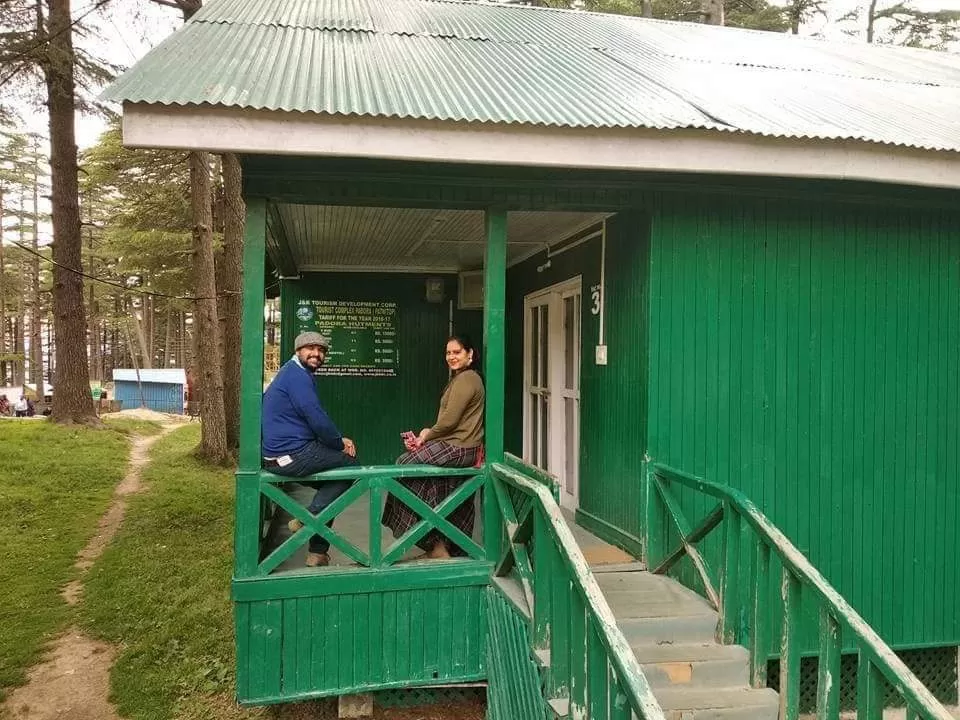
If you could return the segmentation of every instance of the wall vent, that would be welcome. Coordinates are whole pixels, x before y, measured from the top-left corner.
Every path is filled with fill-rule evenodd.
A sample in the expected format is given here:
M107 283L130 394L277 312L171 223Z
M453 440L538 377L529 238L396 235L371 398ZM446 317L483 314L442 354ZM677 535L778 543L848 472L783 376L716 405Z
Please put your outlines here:
M459 275L459 296L458 305L459 309L474 309L483 308L484 304L484 274L482 270L462 272Z

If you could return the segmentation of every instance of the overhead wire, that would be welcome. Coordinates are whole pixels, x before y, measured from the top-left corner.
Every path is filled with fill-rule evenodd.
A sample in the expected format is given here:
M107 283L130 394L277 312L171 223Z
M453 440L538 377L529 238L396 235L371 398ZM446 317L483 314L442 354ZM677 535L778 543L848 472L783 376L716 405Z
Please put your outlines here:
M8 240L9 243L57 267L90 280L123 290L125 292L140 295L147 295L169 299L178 300L194 301L216 299L224 295L236 295L241 293L234 291L224 291L218 295L210 297L198 296L184 296L172 295L156 291L144 290L137 288L132 288L123 283L95 276L78 269L67 266L48 257L28 246L12 240ZM273 283L264 290L271 290L277 285Z

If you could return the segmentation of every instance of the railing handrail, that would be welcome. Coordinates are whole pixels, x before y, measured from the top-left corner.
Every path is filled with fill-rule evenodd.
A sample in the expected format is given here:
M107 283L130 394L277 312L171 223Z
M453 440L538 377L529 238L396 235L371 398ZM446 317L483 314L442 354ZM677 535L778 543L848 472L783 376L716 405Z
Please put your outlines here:
M410 464L408 465L375 465L343 467L299 477L284 476L273 473L268 469L264 469L259 472L260 479L275 484L331 481L347 479L351 480L356 479L390 477L395 478L461 477L474 477L482 472L482 468L458 468Z
M540 483L530 480L515 470L503 464L495 463L488 466L498 477L525 492L534 494L541 504L551 532L562 550L561 555L565 560L582 595L589 611L596 619L596 625L600 639L609 654L611 663L628 693L633 708L644 720L666 720L663 711L651 690L641 667L620 629L586 560L561 514L560 508L547 488Z
M758 534L780 557L781 562L818 594L820 598L845 623L859 641L860 647L885 677L906 699L923 708L930 716L945 720L955 720L952 716L873 629L794 545L743 492L735 488L694 476L656 462L652 467L654 473L728 503L745 518Z
M256 569L258 577L268 575L285 561L315 533L320 535L359 565L374 568L391 566L421 537L432 530L440 531L461 547L473 560L486 560L487 550L451 523L448 516L465 502L472 502L471 498L486 482L483 468L452 468L411 464L343 467L300 477L281 476L262 469L251 474L257 478L261 495L283 509L299 522L300 527L258 561ZM315 516L305 507L289 496L282 487L285 483L311 483L336 480L352 480L349 488ZM360 498L368 492L369 554L327 524ZM384 493L390 493L401 503L419 515L420 519L384 551L381 546L383 531L381 512ZM421 478L462 476L466 480L436 507L432 507L397 480L401 478Z

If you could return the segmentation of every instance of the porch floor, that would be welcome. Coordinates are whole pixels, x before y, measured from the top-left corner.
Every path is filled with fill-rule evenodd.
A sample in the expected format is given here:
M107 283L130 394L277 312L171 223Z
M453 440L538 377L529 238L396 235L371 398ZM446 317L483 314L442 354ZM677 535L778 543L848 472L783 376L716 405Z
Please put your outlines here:
M635 559L621 549L607 543L575 523L572 511L564 509L563 514L580 548L591 567L608 566L637 563ZM369 521L368 517L369 495L364 493L338 516L335 523L335 530L361 549L369 547ZM285 541L291 534L286 524L290 517L284 510L278 508L268 546L270 551ZM305 545L273 572L273 576L292 573L314 572L305 567ZM311 488L292 483L285 486L289 494L304 506L309 504L314 492ZM419 559L423 552L420 548L415 547L406 553L400 562L408 564L447 562L462 562L461 559L442 561ZM333 546L330 551L331 566L351 567L354 562ZM482 515L478 509L474 530L474 539L480 544L482 536ZM395 540L389 530L385 528L382 537L382 549L386 550Z

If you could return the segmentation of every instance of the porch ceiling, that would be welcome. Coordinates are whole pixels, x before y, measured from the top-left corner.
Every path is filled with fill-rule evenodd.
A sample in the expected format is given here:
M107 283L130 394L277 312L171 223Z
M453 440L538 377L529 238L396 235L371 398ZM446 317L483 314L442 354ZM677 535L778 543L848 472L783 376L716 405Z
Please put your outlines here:
M454 272L482 268L484 258L485 232L483 211L359 207L283 204L276 207L275 235L278 246L286 245L297 271L347 271L352 270ZM608 213L560 212L511 212L508 216L508 263L515 263L550 245L561 241L600 222ZM278 267L284 267L279 257L274 259Z

